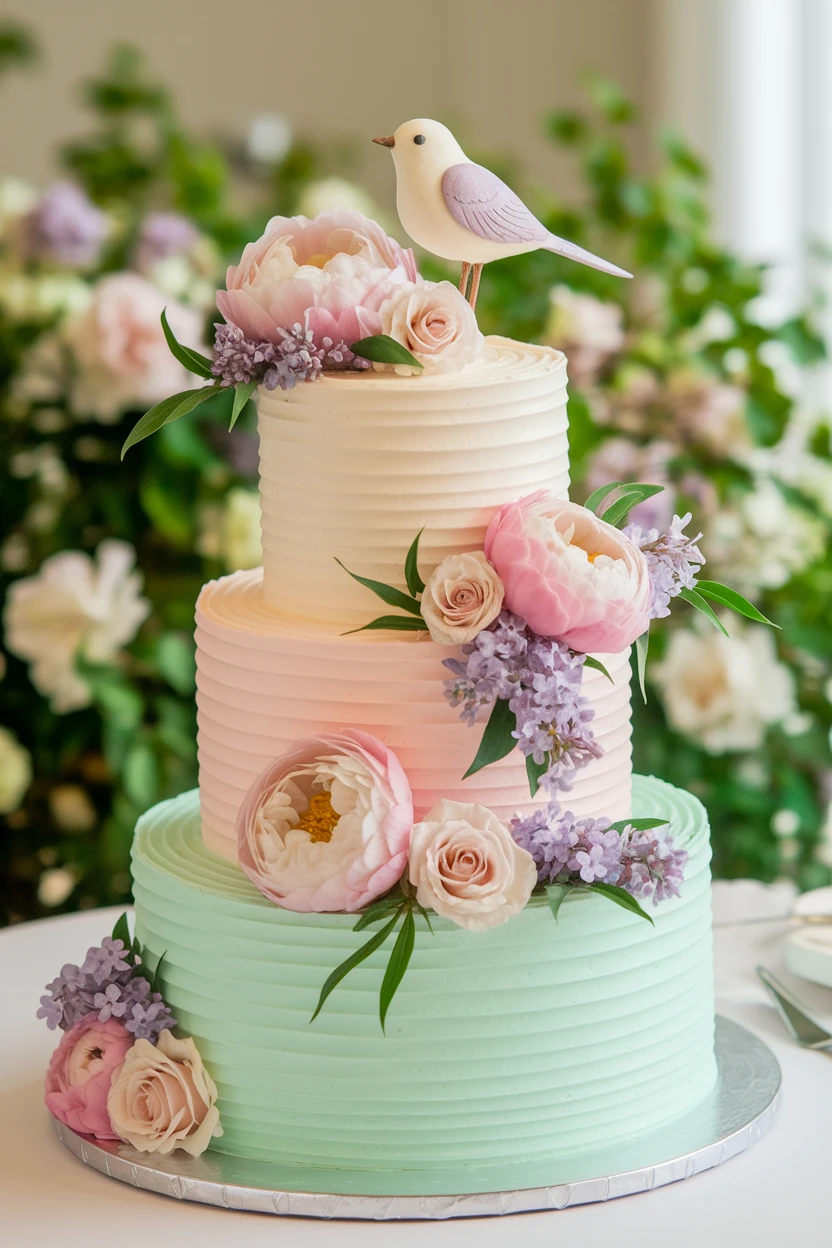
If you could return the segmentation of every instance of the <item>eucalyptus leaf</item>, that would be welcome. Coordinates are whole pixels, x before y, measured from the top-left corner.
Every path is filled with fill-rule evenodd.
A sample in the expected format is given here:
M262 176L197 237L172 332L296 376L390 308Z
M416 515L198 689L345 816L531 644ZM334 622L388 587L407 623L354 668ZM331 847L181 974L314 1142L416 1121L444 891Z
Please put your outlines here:
M590 655L585 655L584 666L600 671L611 683L614 683L613 679L604 665L597 659Z
M387 630L411 632L428 632L428 626L422 618L417 619L410 616L396 616L388 615L379 617L367 624L342 634L344 636L370 630Z
M389 1007L407 969L413 951L415 940L415 924L412 909L408 908L396 941L393 947L380 990L380 1020L383 1033Z
M309 1023L315 1020L327 998L337 985L354 969L379 949L393 931L399 919L397 912L390 921L380 931L376 933L363 945L340 964L329 976L322 987L318 1002Z
M640 819L627 819L618 821L609 825L609 831L623 832L625 828L632 828L638 831L644 831L668 825L669 819L642 818Z
M747 618L777 628L781 627L766 617L750 602L742 595L736 591L718 582L707 580L697 580L694 590L703 596L729 608Z
M111 936L113 940L121 940L126 951L131 949L131 940L127 913L125 911L117 920L113 928Z
M647 701L646 686L646 666L649 644L649 628L635 640L635 645L639 686L643 700L646 705Z
M212 371L212 360L198 352L179 343L176 339L168 322L165 308L161 315L161 321L165 337L169 348L174 356L189 372L207 379L215 380Z
M508 755L518 743L512 734L516 729L516 717L507 700L498 699L495 703L483 734L475 759L463 777L465 779L492 763Z
M166 399L157 404L141 417L131 431L124 443L121 453L122 460L131 447L156 432L165 425L180 418L217 393L220 386L215 385L182 392Z
M229 431L233 429L239 416L242 412L252 395L257 390L258 382L256 379L246 383L241 382L236 384L234 391L234 397L229 427Z
M425 583L419 573L418 568L418 551L420 539L424 530L424 526L419 532L408 550L405 562L405 578L409 591L414 597L424 591Z
M651 916L644 910L636 899L624 889L618 886L597 881L587 886L589 890L609 899L630 912L646 920L654 927L654 922Z
M679 596L693 606L699 611L726 637L729 635L727 630L704 597L693 589L686 588L681 590Z
M545 774L549 766L548 760L540 764L536 763L531 756L526 756L526 768L530 789L530 793L532 797L536 796L542 776Z
M552 885L546 886L545 891L546 899L554 918L557 922L560 908L567 896L572 890L574 886L570 884L564 884L560 885Z
M394 587L372 579L363 577L350 571L336 556L335 561L354 579L365 587L369 589L388 605L397 607L421 618L421 606L413 597Z
M649 498L663 491L663 486L640 484L623 487L623 492L620 498L616 500L601 514L601 519L615 527L621 527L632 509L637 505Z
M350 349L356 356L376 362L397 365L406 365L421 370L423 367L415 357L402 345L390 336L383 334L378 334L363 339L351 345Z
M355 932L360 931L390 914L394 910L399 911L405 903L401 895L383 897L372 903L359 917L353 928Z

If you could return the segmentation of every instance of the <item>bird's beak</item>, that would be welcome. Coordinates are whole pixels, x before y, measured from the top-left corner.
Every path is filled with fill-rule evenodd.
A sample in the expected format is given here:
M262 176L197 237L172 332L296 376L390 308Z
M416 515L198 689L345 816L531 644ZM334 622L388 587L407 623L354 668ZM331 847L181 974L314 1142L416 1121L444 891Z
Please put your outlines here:
M392 149L395 145L395 139L393 135L389 135L387 136L382 136L373 138L372 142Z

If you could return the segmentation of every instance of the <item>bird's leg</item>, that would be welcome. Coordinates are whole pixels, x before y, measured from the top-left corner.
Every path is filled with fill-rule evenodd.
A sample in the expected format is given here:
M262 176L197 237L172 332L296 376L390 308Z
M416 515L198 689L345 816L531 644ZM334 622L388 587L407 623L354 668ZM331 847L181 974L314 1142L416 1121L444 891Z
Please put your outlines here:
M483 263L474 263L469 301L473 309L475 309L478 293Z
M460 293L467 297L467 290L470 272L472 265L468 262L463 262L462 265L459 287Z

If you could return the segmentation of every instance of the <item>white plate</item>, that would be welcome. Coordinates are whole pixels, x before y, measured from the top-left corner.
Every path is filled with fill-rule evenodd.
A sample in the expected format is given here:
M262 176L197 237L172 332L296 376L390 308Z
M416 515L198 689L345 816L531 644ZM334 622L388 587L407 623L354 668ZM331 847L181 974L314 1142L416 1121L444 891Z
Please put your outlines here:
M784 953L786 966L791 973L800 977L832 988L832 922L828 925L808 925L797 928L787 939ZM794 914L832 914L832 887L825 887L802 894L797 900L794 907Z

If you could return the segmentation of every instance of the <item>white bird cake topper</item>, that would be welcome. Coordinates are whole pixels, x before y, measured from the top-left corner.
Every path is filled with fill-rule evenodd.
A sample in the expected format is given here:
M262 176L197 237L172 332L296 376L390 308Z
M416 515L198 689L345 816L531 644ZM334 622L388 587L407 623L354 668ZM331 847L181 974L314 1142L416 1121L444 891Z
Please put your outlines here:
M622 277L632 277L629 272L550 232L497 175L469 160L451 132L441 123L427 119L415 119L402 124L393 135L374 138L374 142L391 148L397 180L397 209L403 228L418 245L443 258L463 262L459 289L465 295L471 273L470 304L475 307L483 263L543 248L601 271Z

